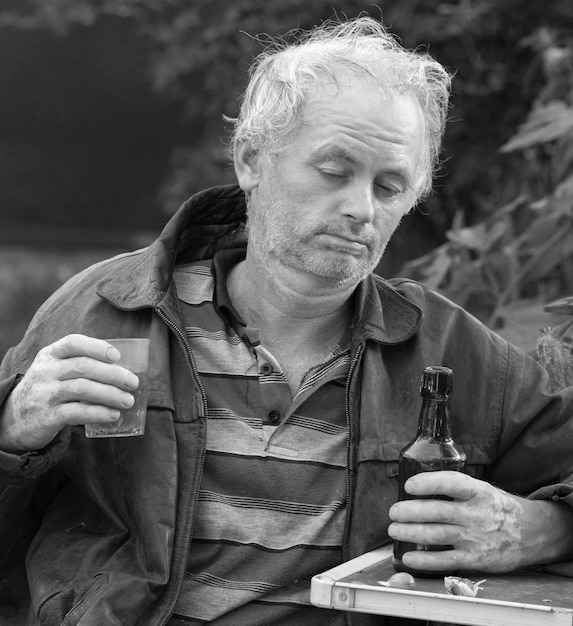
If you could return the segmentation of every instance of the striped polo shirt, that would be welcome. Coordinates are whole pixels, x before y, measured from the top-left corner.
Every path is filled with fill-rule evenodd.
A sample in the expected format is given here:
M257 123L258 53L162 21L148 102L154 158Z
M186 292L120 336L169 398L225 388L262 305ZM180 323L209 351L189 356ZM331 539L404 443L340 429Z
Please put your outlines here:
M294 397L276 358L259 342L257 330L245 327L229 302L225 277L232 266L244 256L244 250L218 252L213 262L203 261L177 267L174 276L186 333L207 398L206 425L206 454L184 583L169 625L214 623L220 626L254 626L260 624L308 625L343 624L343 614L310 606L310 577L341 562L341 546L346 519L348 483L347 460L348 436L344 397L350 352L337 345L326 360L308 371Z

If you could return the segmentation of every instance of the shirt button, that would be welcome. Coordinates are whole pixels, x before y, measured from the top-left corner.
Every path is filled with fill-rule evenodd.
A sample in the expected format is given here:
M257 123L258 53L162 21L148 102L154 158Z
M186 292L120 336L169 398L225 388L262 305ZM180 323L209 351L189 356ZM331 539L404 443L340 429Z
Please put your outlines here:
M273 368L271 364L267 363L263 363L260 368L260 373L264 375L268 375L272 373L273 372Z
M269 421L273 424L277 424L280 420L280 416L281 418L280 412L275 410L271 410L268 414Z

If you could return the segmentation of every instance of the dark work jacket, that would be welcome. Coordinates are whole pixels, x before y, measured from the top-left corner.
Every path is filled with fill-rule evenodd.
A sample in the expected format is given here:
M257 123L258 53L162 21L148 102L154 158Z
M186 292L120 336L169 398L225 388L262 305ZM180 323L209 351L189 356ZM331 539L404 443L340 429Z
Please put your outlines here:
M0 370L0 402L5 398L42 347L72 332L101 338L139 336L151 338L147 434L134 438L86 439L82 427L67 427L44 450L18 455L0 454L0 604L24 604L29 589L31 603L29 623L51 626L120 626L165 624L173 609L184 572L188 551L193 549L193 525L205 450L205 398L182 327L172 275L173 263L211 257L216 247L236 246L242 236L245 211L243 193L235 186L207 189L186 202L150 247L100 263L70 280L40 308L22 342L7 353ZM342 553L347 560L388 542L389 507L397 498L397 454L415 434L419 409L419 380L426 365L446 365L454 370L453 435L468 455L469 472L514 493L571 501L573 452L572 389L551 397L544 392L547 374L533 359L500 338L459 307L419 283L402 279L387 281L372 274L356 290L351 364L345 404L350 432L347 461L350 469L348 516ZM348 623L363 625L406 622L348 612Z

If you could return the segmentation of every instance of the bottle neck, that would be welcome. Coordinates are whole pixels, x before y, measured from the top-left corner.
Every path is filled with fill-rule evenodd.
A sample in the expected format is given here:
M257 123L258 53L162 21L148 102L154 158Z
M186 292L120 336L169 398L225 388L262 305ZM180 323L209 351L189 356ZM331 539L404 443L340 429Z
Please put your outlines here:
M424 397L420 413L417 436L442 441L451 440L450 409L450 401L437 400Z

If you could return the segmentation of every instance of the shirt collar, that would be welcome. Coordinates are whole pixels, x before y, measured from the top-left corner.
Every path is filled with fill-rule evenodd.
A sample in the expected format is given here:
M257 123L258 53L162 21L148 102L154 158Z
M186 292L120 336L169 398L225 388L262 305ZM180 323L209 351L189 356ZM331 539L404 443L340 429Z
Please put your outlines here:
M234 328L238 330L246 327L246 325L232 304L227 287L227 277L234 266L245 259L246 255L246 251L243 247L238 249L229 249L216 252L213 259L213 271L215 282L214 300L213 305L218 314L229 321Z
M387 282L379 276L371 275L358 285L353 295L354 314L350 330L350 338L359 340L370 339L387 344L403 343L416 333L422 318L422 310L400 294ZM244 248L225 249L216 253L213 260L213 268L215 279L214 305L217 312L230 322L239 335L250 340L253 345L258 345L258 332L254 329L248 328L234 307L229 296L226 279L233 266L245 259L246 252Z

